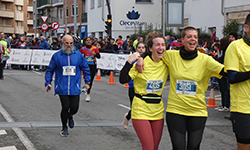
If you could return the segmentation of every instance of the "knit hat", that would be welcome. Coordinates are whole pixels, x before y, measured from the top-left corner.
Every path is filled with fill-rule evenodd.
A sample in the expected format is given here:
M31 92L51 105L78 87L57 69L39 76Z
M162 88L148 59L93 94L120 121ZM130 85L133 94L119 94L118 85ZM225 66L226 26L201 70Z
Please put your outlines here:
M235 32L233 31L229 33L229 35L233 35L237 41L238 37L238 34Z

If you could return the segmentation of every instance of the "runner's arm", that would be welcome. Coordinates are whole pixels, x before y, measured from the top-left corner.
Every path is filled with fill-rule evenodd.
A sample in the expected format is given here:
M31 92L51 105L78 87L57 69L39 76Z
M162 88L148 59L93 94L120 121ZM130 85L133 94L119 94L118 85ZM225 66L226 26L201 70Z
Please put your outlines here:
M228 70L227 73L228 71L227 75L229 80L230 85L231 84L242 82L247 80L250 79L250 71L246 72L239 72L232 70Z
M130 75L129 77L129 72L130 70L133 66L133 64L131 64L127 61L122 69L120 73L119 80L119 81L121 84L128 83L131 79Z

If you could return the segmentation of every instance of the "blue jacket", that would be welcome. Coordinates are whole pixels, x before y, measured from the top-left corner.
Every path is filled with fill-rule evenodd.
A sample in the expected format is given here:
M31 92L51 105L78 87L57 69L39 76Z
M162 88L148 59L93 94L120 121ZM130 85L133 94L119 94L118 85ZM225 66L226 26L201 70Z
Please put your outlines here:
M81 92L81 71L83 71L84 79L85 79L85 83L89 83L91 81L90 70L87 62L83 55L78 51L74 50L72 54L66 54L61 48L61 50L55 53L52 57L50 61L50 63L45 74L45 87L52 82L53 73L55 72L55 77L54 84L55 94L62 95L79 95ZM74 75L63 75L64 70L65 72L66 66L74 66L75 68L74 70L73 68Z
M50 47L47 41L45 39L43 42L42 40L39 44L39 49L44 49L49 50L50 48Z

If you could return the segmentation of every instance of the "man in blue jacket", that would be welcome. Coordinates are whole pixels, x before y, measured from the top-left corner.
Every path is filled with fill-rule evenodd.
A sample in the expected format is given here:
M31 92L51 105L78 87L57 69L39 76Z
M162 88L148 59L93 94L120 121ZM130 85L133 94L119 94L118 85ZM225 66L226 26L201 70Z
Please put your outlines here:
M47 41L46 41L44 36L41 36L40 38L39 49L44 49L49 50L50 48L50 46Z
M85 85L82 87L86 87L86 89L89 89L89 85L91 80L90 74L90 70L87 62L84 57L80 52L75 50L73 44L73 38L69 35L65 35L63 38L63 45L60 51L56 52L52 57L49 65L45 74L45 82L46 92L50 92L51 88L51 84L54 71L55 73L55 77L54 84L55 94L58 94L62 105L61 116L62 127L62 131L60 132L61 136L67 136L69 135L68 131L68 127L73 128L74 124L73 115L77 113L79 107L79 103L81 90L81 71L83 72L85 81ZM69 123L67 127L67 122Z

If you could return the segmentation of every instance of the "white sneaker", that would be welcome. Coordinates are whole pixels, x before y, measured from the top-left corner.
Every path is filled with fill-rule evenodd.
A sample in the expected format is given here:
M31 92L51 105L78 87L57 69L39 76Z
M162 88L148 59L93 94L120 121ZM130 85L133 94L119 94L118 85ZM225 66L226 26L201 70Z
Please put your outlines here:
M218 109L218 111L223 112L229 112L231 110L229 108L225 107L224 108Z
M123 127L125 130L128 129L129 125L129 120L126 119L128 118L126 118L128 114L127 112L124 117L123 123Z
M86 97L86 102L89 102L91 99L90 94L87 94Z
M217 110L218 112L218 110L223 108L223 106L219 106L214 109Z

